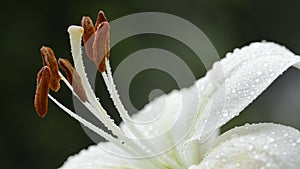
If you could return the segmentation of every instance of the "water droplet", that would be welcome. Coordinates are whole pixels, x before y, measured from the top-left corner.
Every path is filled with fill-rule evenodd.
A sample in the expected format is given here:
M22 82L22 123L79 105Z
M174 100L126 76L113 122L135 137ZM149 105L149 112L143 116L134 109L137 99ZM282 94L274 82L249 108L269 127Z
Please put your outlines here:
M263 149L268 149L268 145L263 145Z
M262 75L263 72L262 71L258 71L257 74L258 75Z
M252 151L254 148L254 146L250 144L251 145L247 145L249 146L247 147L249 151Z
M260 79L256 79L255 82L258 82L256 83L260 82Z
M275 139L271 137L268 137L268 141L271 143L275 141Z
M227 117L229 114L227 110L223 110L222 113L222 115L223 117Z
M242 165L240 163L235 163L237 164L234 166L239 167Z
M293 141L292 146L296 146L296 143L294 142Z
M231 92L233 93L236 93L236 90L234 89L233 88Z

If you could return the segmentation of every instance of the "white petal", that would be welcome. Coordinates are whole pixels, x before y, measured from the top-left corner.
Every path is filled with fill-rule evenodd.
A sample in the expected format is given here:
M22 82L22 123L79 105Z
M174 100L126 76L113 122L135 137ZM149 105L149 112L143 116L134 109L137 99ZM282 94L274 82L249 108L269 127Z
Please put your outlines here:
M91 146L86 150L82 150L79 154L69 157L68 159L60 169L92 169L113 168L136 169L145 168L146 165L143 160L138 160L122 158L110 152L106 152L109 150L113 152L113 153L122 151L115 146L111 143L100 143L99 145L95 145ZM124 154L124 152L121 153Z
M191 166L190 169L284 169L282 168L291 169L298 169L300 165L300 132L293 128L286 126L268 123L264 123L262 124L256 124L239 127L233 129L220 136L214 146L201 163L197 166Z
M162 96L156 99L145 107L145 108L133 117L135 121L137 127L141 132L144 136L144 138L141 142L145 144L145 142L151 143L153 150L151 155L155 155L168 152L169 156L174 159L178 162L182 164L187 164L186 160L182 158L185 155L182 155L181 147L184 140L189 137L188 135L192 129L193 123L197 114L198 106L198 95L195 88L197 86L193 86L188 89L183 89L179 91L174 91L167 95ZM133 137L132 135L126 126L122 125L122 127L127 135ZM177 145L177 148L173 147Z
M200 140L200 145L197 145L199 153L207 148L201 146L218 128L237 115L259 95L282 73L291 66L296 64L300 65L300 57L295 55L284 47L270 42L262 42L258 43L254 43L241 49L235 49L233 53L227 54L225 58L220 61L215 63L212 69L208 72L206 76L198 80L194 85L189 88L182 89L179 91L174 91L169 94L161 96L149 104L136 115L132 118L136 121L138 127L147 139L142 141L149 141L155 148L154 154L162 153L176 145L180 147L168 153L170 156L185 165L191 163L183 158L184 154L180 149L181 146L190 146L195 147L193 140ZM200 159L203 156L199 155Z
M224 59L214 64L213 69L209 71L205 77L196 82L200 97L201 97L200 102L203 100L208 99L205 105L200 111L201 114L199 119L197 120L195 138L200 138L212 132L236 116L258 96L281 74L290 67L296 64L300 64L300 57L295 55L284 47L270 42L262 42L260 43L254 43L240 49L235 49L233 53L228 53Z

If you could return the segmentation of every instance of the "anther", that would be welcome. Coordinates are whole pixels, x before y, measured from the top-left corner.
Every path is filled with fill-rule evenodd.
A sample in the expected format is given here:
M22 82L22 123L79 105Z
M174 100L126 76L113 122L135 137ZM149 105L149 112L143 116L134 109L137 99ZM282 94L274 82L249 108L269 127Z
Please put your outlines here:
M98 71L102 73L103 72L106 70L106 66L105 61L109 56L110 52L109 39L110 34L109 33L110 27L108 22L102 22L99 26L96 32L93 45L93 52L94 62L98 68Z
M58 66L57 61L54 54L53 50L49 47L44 47L44 46L39 50L41 51L41 55L43 60L43 64L44 66L48 66L50 69L51 74L50 79L50 88L55 92L59 90L60 86L60 77L58 73Z
M48 107L48 95L50 88L50 79L51 75L50 68L47 66L43 66L45 67L42 67L37 76L37 86L35 95L34 106L38 115L43 118L47 113Z
M110 27L104 14L101 10L98 14L97 22L94 28L92 21L89 17L85 16L82 19L81 24L84 29L83 36L84 45L88 56L95 64L97 67L99 72L103 73L106 69L106 60L109 56L110 49L109 44L109 33Z
M96 31L97 30L101 23L106 22L107 22L107 20L105 16L103 11L99 11L96 24L95 27Z
M85 16L82 18L81 25L84 29L83 36L83 40L86 51L87 54L90 59L93 60L93 53L92 46L94 39L95 28L92 21L89 16Z
M72 85L74 91L81 100L81 101L85 102L87 101L87 97L84 89L81 82L81 79L77 72L70 62L66 59L60 58L58 61L60 67L65 73L67 77L68 82Z

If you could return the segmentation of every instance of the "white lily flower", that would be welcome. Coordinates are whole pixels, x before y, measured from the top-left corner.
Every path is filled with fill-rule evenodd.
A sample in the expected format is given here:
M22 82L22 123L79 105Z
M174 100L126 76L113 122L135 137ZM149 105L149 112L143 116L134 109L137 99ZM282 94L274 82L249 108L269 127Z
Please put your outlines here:
M237 115L258 96L280 75L292 65L300 70L300 58L284 47L271 42L256 42L227 54L225 58L215 63L212 69L207 72L206 76L196 81L193 86L172 92L157 98L131 118L142 123L132 124L129 116L117 94L113 80L108 58L106 58L106 72L102 73L105 82L118 111L123 120L121 127L117 126L110 118L98 100L90 86L84 68L81 51L81 40L84 28L72 25L68 30L70 35L72 54L76 70L81 79L82 85L87 97L87 101L81 101L114 135L108 133L98 128L86 120L69 110L50 95L49 96L56 104L77 120L107 140L107 142L92 146L76 155L69 158L60 169L67 169L84 168L88 169L115 168L133 169L142 168L179 168L202 169L263 169L269 168L276 169L282 168L297 169L300 165L300 132L290 127L271 123L253 124L235 128L219 136L219 128ZM80 97L62 74L59 74L75 95ZM147 123L160 115L162 115L152 123ZM133 159L126 158L123 156L132 157L145 157ZM114 155L113 153L119 153L123 157ZM105 151L109 149L112 153Z

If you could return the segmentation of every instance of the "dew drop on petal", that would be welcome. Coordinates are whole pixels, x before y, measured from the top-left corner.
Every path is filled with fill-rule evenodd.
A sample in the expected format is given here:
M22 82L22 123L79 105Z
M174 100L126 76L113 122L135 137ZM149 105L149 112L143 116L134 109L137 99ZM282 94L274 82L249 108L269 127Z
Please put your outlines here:
M258 75L262 75L262 71L258 71L257 74Z
M273 142L276 140L272 137L268 137L268 142L272 143Z
M251 151L254 149L254 146L251 144L248 145L248 150Z

